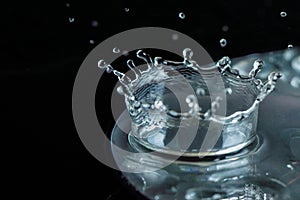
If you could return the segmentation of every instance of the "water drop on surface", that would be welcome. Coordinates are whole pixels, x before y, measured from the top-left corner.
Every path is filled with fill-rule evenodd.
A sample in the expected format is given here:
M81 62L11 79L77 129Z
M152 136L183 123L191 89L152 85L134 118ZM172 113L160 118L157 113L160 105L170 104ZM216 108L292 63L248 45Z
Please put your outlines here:
M185 19L185 15L182 11L181 13L180 11L179 16L181 19Z
M129 8L125 8L125 12L129 12Z
M72 23L76 20L72 17L69 17L69 22Z
M282 17L286 17L287 15L287 13L285 12L281 12L280 15Z
M91 26L94 27L98 27L99 24L98 21L94 20L91 22Z
M119 50L116 46L114 49L113 47L113 53L120 53L120 48Z
M227 44L227 40L223 38L220 40L220 43L221 47L225 47Z
M229 29L230 28L226 25L224 25L223 27L222 25L222 30L223 32L227 32Z

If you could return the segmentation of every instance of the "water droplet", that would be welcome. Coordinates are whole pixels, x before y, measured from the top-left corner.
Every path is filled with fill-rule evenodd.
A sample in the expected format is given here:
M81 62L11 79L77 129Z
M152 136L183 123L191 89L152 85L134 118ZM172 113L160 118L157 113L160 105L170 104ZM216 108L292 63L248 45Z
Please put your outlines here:
M221 47L225 47L227 44L227 40L223 38L220 40L220 43Z
M109 65L106 66L106 71L107 73L111 73L113 70L113 68Z
M129 52L127 50L123 50L122 55L127 56L129 55Z
M282 17L286 17L287 15L287 13L283 11L283 12L280 13L281 18Z
M172 34L172 40L178 40L179 37L178 34Z
M113 47L113 53L120 53L120 48L119 50L116 46L114 49Z
M226 94L227 94L231 95L232 93L232 89L230 88L226 88L225 90Z
M106 68L107 65L105 61L101 59L102 60L98 61L98 66L101 70L102 69Z
M129 12L130 9L129 8L125 8L125 12Z
M227 32L229 29L230 28L226 25L224 25L223 27L222 25L222 30L223 32Z
M191 60L193 55L193 51L191 49L187 48L186 47L183 51L183 55L184 59L189 61L190 60Z
M251 77L255 77L257 74L262 68L264 64L264 62L262 60L258 59L254 61L252 70L250 72L248 76Z
M288 49L292 49L293 47L292 43L291 45L290 43L288 46Z
M98 27L99 24L98 21L94 20L91 22L91 26L94 27Z
M182 11L181 13L180 11L179 16L181 19L185 19L185 15Z
M264 174L267 176L269 176L269 173L267 172Z
M205 90L202 88L197 88L196 90L196 94L202 96L206 95L205 94Z
M65 3L66 7L70 7L70 3L66 3L66 5Z
M94 44L94 40L89 40L90 45L91 44Z
M72 17L69 17L69 22L72 23L76 20Z
M300 77L296 76L292 78L290 82L291 86L295 88L300 88Z
M292 60L291 65L293 69L299 73L300 73L300 56L298 56Z
M117 92L121 95L125 94L124 93L123 88L124 87L121 86L117 87Z
M294 168L291 164L288 164L285 166L291 170L294 170Z

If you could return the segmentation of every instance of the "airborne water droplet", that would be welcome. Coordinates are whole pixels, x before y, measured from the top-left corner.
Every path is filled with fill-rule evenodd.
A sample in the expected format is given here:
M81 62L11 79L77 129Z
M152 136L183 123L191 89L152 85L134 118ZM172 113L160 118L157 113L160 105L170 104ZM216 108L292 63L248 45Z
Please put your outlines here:
M101 70L102 69L106 68L107 65L105 61L101 59L102 60L98 61L98 66Z
M69 17L69 22L72 23L73 23L75 19L73 17Z
M185 14L182 12L180 12L179 15L180 18L183 19L185 18Z
M179 37L178 34L172 34L172 40L178 40Z
M225 24L222 28L223 33L224 32L227 32L229 29L230 28L226 25Z
M129 12L129 8L125 8L125 12Z
M91 44L94 44L94 40L89 40L90 45Z
M287 15L287 13L283 11L283 12L280 13L281 18L282 17L286 17Z
M292 43L291 45L290 43L288 46L288 49L292 49L293 47Z
M113 47L113 53L117 53L115 54L120 53L120 48L119 50L116 46L114 49Z
M111 73L113 70L113 68L109 65L106 66L106 71L107 73Z
M225 47L227 44L227 40L223 38L220 40L220 43L221 47Z
M66 7L70 7L70 3L66 3L66 5L65 3Z
M98 27L99 24L98 21L94 20L91 22L91 26L94 27Z

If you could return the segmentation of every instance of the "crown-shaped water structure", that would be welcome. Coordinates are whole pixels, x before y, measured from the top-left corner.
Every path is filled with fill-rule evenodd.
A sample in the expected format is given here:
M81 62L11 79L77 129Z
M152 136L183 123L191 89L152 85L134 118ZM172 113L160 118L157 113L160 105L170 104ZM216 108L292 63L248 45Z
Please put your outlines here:
M181 155L189 157L217 156L237 152L256 140L256 130L259 104L268 94L274 90L277 79L281 76L278 72L272 72L264 83L259 79L255 78L256 74L263 68L263 60L256 60L251 71L246 75L240 74L238 70L231 67L231 62L228 57L224 57L217 62L206 66L200 66L192 60L193 52L186 48L183 52L183 62L177 62L165 60L159 57L152 58L142 50L137 51L137 57L144 60L147 65L146 69L142 70L134 64L133 60L128 60L127 64L134 76L133 77L113 69L111 65L107 64L101 59L97 66L109 72L113 72L118 78L122 85L118 88L118 92L124 95L126 106L132 121L130 135L130 141L135 142L148 149L171 155Z

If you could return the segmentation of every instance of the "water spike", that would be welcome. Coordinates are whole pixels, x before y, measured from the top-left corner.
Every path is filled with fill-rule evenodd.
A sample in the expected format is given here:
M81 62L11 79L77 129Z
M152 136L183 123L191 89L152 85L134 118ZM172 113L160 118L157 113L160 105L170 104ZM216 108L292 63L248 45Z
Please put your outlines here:
M193 55L193 51L189 48L185 48L183 51L183 56L185 61L191 61Z
M141 74L140 70L138 69L139 70L135 70L136 67L133 61L134 60L129 59L127 62L127 66L132 70L135 75L135 80L134 81L138 79Z
M261 89L261 91L259 95L258 95L256 100L258 101L262 101L265 97L275 89L275 86L277 81L282 75L278 72L271 72L268 77L268 79L263 85Z
M151 59L150 55L146 54L143 50L139 50L136 54L138 58L142 59L143 60L147 63L148 67L148 70L145 71L148 71L152 68L153 64L152 57Z
M165 60L160 57L155 57L154 60L154 66L157 67L158 67L163 64Z
M224 56L224 57L220 59L217 63L218 68L219 67L221 75L222 74L227 70L230 70L231 72L231 65L230 67L231 62L230 58L228 56Z
M252 78L256 76L257 74L262 68L264 64L264 62L262 60L258 59L254 61L252 70L250 72L248 76L250 77L248 78Z

